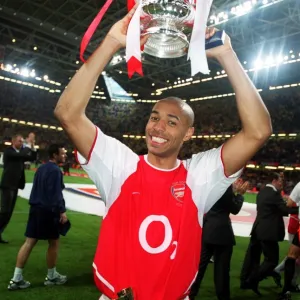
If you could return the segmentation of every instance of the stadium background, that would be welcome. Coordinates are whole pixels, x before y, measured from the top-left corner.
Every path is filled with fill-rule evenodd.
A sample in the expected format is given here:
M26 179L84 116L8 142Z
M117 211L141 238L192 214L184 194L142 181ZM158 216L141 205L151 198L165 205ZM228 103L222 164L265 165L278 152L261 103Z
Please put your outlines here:
M70 78L82 64L79 58L79 47L82 36L104 1L90 0L81 1L77 0L60 1L56 0L2 0L0 7L0 153L7 147L13 134L19 132L25 135L35 131L40 163L45 159L45 149L51 142L63 142L68 150L68 156L74 172L81 172L73 157L73 147L52 113L60 94L67 86ZM247 165L246 174L255 189L265 182L268 172L275 170L285 172L287 193L299 179L300 164L299 160L300 112L299 100L300 96L300 0L258 0L246 1L214 0L208 24L226 30L241 62L261 94L271 114L274 132L269 141ZM185 144L181 154L182 159L193 153L218 146L240 129L233 93L225 73L216 62L209 61L211 72L208 76L200 75L190 78L190 63L186 61L186 57L177 59L159 59L145 55L143 61L145 76L128 80L123 50L111 60L99 79L86 113L104 132L121 140L139 154L145 153L144 128L151 106L159 99L171 95L183 98L194 108L196 115L196 132L191 142ZM20 293L7 293L6 287L14 267L17 251L22 242L28 207L27 201L19 197L13 218L5 234L12 241L7 247L0 247L0 299L97 299L98 293L92 282L91 265L100 225L99 217L69 212L73 227L68 237L63 239L60 256L60 269L70 276L70 281L66 286L50 289L42 287L45 271L45 245L40 243L33 254L26 269L26 276L33 283L33 288ZM238 237L232 261L232 293L235 299L255 298L251 292L240 291L238 278L248 239ZM87 58L101 41L112 24L126 13L126 4L124 0L114 2L94 36L86 54ZM201 300L214 297L211 265L202 287ZM276 297L273 281L269 280L262 283L265 299ZM89 179L65 176L65 183L90 183ZM281 245L281 256L285 256L287 245L284 241ZM27 171L27 181L32 182L34 171ZM253 194L247 194L246 201L255 202Z

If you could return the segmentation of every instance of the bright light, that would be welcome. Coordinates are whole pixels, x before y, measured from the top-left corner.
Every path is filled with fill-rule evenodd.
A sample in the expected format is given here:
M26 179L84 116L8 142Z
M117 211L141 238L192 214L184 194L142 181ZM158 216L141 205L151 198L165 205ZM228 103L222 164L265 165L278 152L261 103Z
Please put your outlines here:
M76 61L76 64L79 64L79 61Z
M15 43L16 41L16 39L12 39L12 42Z
M21 69L21 75L27 77L29 76L29 70L25 68L23 69Z
M6 64L6 69L7 71L11 71L13 68L9 63L7 66Z
M38 49L36 46L32 49L35 51Z
M263 4L265 5L268 4L268 0L263 0Z
M48 75L44 75L43 79L46 80L48 80L49 79Z
M262 61L259 59L257 59L254 64L256 69L257 67L258 69L262 67Z
M278 63L281 63L283 61L283 57L280 55L279 55L276 60L277 60Z
M35 77L36 76L35 71L36 70L32 70L30 74L31 77Z
M272 65L274 62L274 60L272 56L268 56L270 57L267 57L266 62L267 65Z

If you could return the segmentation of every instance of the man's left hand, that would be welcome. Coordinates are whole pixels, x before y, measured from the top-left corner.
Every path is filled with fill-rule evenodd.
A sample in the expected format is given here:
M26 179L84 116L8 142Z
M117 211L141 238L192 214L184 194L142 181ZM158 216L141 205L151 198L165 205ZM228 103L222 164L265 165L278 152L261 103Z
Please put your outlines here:
M223 55L229 52L233 52L233 49L231 43L230 37L226 34L225 35L224 45L223 45L206 50L206 54L208 58L215 58L217 59ZM215 28L211 27L206 29L206 39L208 39L212 37L218 30Z

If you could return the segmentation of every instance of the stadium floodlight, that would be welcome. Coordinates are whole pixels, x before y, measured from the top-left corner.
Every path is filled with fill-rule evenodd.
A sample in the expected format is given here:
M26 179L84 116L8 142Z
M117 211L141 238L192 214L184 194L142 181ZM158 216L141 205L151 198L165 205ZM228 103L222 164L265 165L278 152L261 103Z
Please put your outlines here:
M274 62L274 58L272 56L268 56L266 60L266 65L272 65Z
M29 70L27 68L23 68L22 70L21 68L21 73L20 74L25 77L29 77Z
M257 59L254 64L255 68L260 69L261 68L263 64L261 60L259 59Z
M46 80L48 80L49 79L48 75L44 75L43 79Z
M11 71L13 69L12 65L8 64L7 64L5 68L7 71Z

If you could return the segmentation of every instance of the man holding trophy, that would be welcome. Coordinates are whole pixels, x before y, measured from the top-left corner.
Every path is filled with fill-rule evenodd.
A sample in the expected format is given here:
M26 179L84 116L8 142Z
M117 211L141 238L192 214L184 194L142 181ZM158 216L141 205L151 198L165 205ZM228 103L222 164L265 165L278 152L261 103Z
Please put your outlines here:
M122 143L106 135L86 117L85 110L100 75L114 54L126 45L127 35L136 12L142 8L138 4L123 19L114 24L102 43L84 65L78 70L61 96L54 113L78 149L77 158L97 187L106 205L106 212L102 225L93 265L95 282L102 294L101 299L169 300L188 299L190 288L197 275L200 257L203 216L240 175L240 171L270 136L272 132L270 116L260 96L239 62L231 46L230 39L226 36L223 45L207 51L207 56L217 60L227 73L236 95L237 104L243 127L241 131L219 148L196 154L190 160L182 161L177 159L182 144L190 140L194 132L194 113L191 107L179 98L171 97L161 100L154 106L145 130L148 155L138 156ZM215 29L207 29L203 37L209 39L215 35ZM147 42L148 35L144 35L139 42L142 45Z

